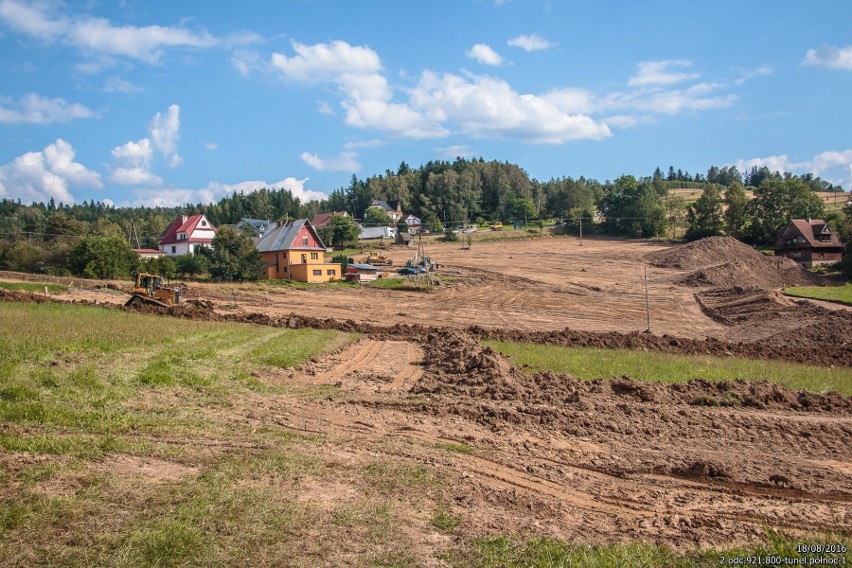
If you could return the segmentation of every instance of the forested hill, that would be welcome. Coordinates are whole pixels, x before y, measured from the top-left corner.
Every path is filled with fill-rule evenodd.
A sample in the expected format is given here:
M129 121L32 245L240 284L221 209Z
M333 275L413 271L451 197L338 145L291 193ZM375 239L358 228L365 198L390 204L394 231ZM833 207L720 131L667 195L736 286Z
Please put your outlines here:
M284 218L311 217L318 212L345 210L360 219L372 199L402 201L404 212L415 214L430 226L459 224L478 220L506 220L590 216L593 211L609 208L610 217L645 217L659 220L646 227L610 224L610 232L640 236L659 233L666 228L664 197L673 186L700 189L710 186L759 186L767 180L796 180L797 184L812 191L840 189L810 174L798 176L770 172L767 168L755 168L743 175L733 167L711 167L706 174L691 174L669 167L667 172L658 168L648 177L623 176L614 182L565 177L542 182L531 178L521 166L505 162L458 158L454 161L433 161L414 169L403 162L395 169L362 180L353 175L348 185L332 191L327 201L301 203L289 190L270 188L244 194L233 194L213 204L188 204L176 208L150 207L109 207L93 201L70 205L51 202L28 205L8 200L0 201L0 239L16 240L25 235L28 239L47 240L87 235L139 236L140 246L154 246L156 239L176 215L204 213L214 225L234 224L242 217L276 220ZM624 206L632 192L649 193L644 188L653 189L653 194L633 200L651 206L652 212ZM633 183L637 189L624 192Z

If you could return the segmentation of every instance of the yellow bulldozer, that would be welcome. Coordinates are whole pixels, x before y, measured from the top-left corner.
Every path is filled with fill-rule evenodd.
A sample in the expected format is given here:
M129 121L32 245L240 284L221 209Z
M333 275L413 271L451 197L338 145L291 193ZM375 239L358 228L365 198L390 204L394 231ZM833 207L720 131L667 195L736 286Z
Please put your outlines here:
M386 257L382 254L374 251L371 251L368 256L363 259L363 264L369 264L375 266L393 266L393 260Z
M135 282L131 292L131 298L127 301L125 305L139 307L143 305L155 305L165 307L173 306L180 303L180 296L181 292L179 288L165 286L162 277L156 274L142 273L134 273Z

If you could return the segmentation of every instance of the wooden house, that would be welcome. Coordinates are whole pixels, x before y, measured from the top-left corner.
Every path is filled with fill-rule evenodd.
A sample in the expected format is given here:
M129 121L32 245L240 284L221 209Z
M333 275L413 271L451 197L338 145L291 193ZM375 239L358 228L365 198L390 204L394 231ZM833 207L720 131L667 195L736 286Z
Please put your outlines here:
M806 268L827 264L831 264L841 260L843 252L843 247L838 237L822 219L792 219L784 228L780 230L774 246L775 256L783 256L794 260Z
M325 261L326 248L316 230L307 219L298 219L283 223L272 223L267 229L256 245L265 265L264 277L270 279L288 279L311 283L326 282L341 279L341 265L337 263L329 263Z
M345 274L345 279L348 281L352 281L360 283L373 281L378 279L378 275L379 267L373 265L360 263L354 263L347 266Z

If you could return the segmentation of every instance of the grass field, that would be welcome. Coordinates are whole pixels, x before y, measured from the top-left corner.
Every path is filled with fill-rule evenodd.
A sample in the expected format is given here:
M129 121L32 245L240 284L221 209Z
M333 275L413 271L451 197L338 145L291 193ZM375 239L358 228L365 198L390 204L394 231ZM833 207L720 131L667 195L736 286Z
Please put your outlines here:
M743 379L752 380L768 380L783 386L815 392L837 391L848 396L852 396L852 369L817 367L777 361L762 361L725 357L676 355L615 349L570 348L526 343L489 341L485 343L511 358L513 363L530 371L551 371L568 374L585 379L627 375L634 379L671 383L684 382L694 378L701 378L712 381Z
M268 414L286 416L288 405L303 399L344 399L348 394L331 385L321 386L286 381L289 367L355 341L358 335L318 330L296 330L184 320L62 304L0 304L0 566L316 566L415 567L440 560L454 568L562 566L717 566L721 553L705 551L686 555L645 543L592 546L527 535L469 534L464 511L452 506L452 489L439 458L476 453L478 448L459 441L416 446L409 442L384 440L360 461L352 461L351 439L291 429ZM763 548L735 552L740 557L759 554L790 555L790 541L769 536ZM352 487L345 501L310 500L311 488ZM418 556L409 546L427 541L439 544L435 559ZM405 459L413 452L435 452L427 459ZM825 538L818 542L842 542L842 538Z
M797 287L785 288L784 293L788 295L843 303L848 305L852 305L852 284L847 283L845 286L823 286Z
M23 291L37 293L43 293L46 287L49 293L52 294L66 293L68 289L66 285L34 283L26 282L4 282L0 281L0 288L8 290L19 291Z

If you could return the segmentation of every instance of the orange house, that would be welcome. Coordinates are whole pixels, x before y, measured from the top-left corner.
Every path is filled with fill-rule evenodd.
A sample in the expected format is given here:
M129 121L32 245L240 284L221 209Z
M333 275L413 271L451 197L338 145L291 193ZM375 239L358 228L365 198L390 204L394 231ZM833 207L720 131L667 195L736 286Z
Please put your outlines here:
M256 245L265 265L265 279L288 279L312 283L326 282L340 279L342 275L342 266L338 263L326 263L325 258L326 248L313 225L306 219L298 219L283 224L279 223L271 224Z

